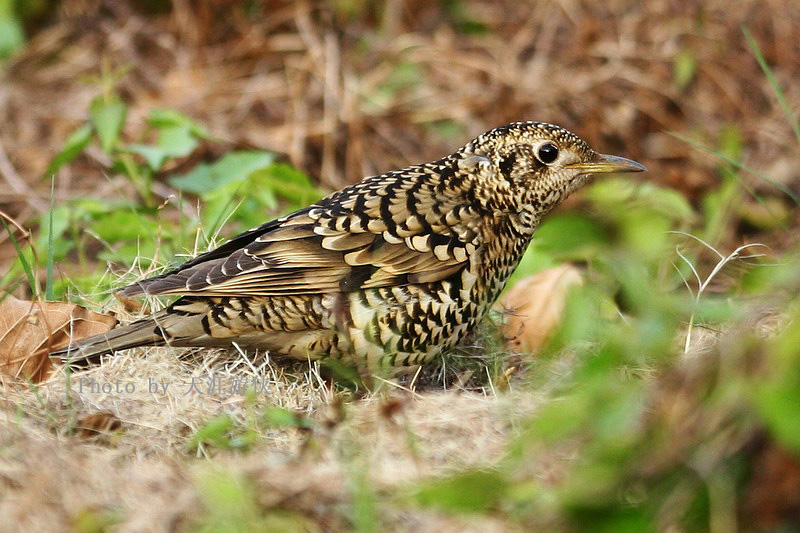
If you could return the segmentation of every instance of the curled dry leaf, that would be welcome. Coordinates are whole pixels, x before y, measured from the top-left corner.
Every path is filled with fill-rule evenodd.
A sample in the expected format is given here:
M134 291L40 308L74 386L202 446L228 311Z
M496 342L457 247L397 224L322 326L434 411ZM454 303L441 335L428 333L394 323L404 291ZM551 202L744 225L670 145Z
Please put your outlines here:
M499 306L501 310L508 313L504 333L508 341L509 350L519 352L533 352L541 348L561 321L569 288L583 283L580 271L574 266L566 264L536 273L521 280L510 289L501 300Z
M0 304L0 374L17 379L29 379L36 383L46 378L51 368L51 363L48 355L50 351L67 345L71 339L76 340L108 331L118 322L113 316L93 312L75 304L64 302L36 302L20 300L7 294Z

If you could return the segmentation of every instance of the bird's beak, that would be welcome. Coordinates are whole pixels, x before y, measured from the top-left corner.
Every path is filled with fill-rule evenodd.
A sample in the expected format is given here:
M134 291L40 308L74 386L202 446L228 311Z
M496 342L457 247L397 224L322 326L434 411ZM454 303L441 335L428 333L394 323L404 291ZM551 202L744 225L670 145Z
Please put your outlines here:
M595 173L616 173L639 172L646 171L646 167L635 161L625 158L616 156L601 154L596 154L592 161L576 163L565 165L565 168L578 169L586 174Z

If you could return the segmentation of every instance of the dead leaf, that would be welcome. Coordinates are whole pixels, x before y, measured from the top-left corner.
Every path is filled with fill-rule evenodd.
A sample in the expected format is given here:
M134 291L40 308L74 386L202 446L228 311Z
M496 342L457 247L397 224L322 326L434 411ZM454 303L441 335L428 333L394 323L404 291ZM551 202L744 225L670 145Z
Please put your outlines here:
M113 316L92 312L76 304L64 302L34 302L20 300L10 295L6 295L0 304L0 373L18 379L29 379L36 384L46 378L51 368L49 352L67 345L70 341L84 338L110 330L118 322Z
M500 309L508 313L504 331L510 350L518 352L534 352L542 347L550 335L561 322L568 292L571 287L582 284L581 272L572 265L567 264L542 271L521 280L508 291L500 301Z
M110 433L121 428L122 424L121 420L112 413L107 411L99 411L85 416L81 418L77 421L75 434L78 438L87 439L102 434Z

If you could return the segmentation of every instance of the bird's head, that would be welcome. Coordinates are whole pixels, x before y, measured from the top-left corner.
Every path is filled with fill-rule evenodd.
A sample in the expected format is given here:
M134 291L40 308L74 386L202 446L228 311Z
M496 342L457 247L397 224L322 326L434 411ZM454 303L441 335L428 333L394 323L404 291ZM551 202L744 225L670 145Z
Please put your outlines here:
M552 124L535 122L517 122L488 131L479 136L459 151L465 156L479 159L482 170L476 192L479 200L496 209L525 209L537 218L554 207L571 193L583 185L591 174L606 173L639 172L646 170L644 166L630 159L597 153L581 138L565 129Z

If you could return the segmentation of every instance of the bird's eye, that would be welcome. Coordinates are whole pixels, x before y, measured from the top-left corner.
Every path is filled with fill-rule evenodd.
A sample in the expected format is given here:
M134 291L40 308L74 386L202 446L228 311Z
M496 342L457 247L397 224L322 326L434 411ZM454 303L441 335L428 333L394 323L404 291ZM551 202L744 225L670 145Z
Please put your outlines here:
M546 143L539 147L537 154L538 159L545 164L549 164L553 162L557 159L558 155L558 148L554 145L550 143Z

